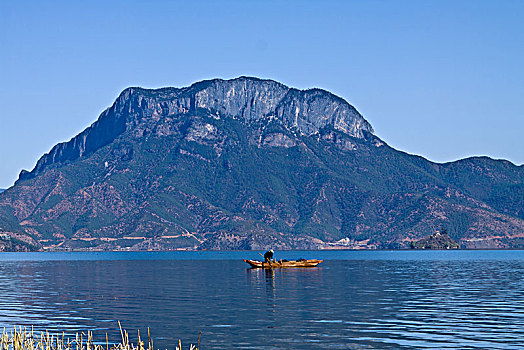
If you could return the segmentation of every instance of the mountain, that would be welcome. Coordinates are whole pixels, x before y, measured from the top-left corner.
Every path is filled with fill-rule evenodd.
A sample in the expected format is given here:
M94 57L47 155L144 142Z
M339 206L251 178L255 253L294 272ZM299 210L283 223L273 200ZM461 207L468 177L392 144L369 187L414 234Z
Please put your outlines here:
M0 193L4 192L6 190L4 189L0 189Z
M0 195L0 232L21 242L32 249L234 249L375 248L408 248L411 242L433 233L442 226L464 248L524 247L524 168L504 160L476 157L440 164L393 149L375 135L372 127L354 107L339 97L320 89L298 90L270 80L241 77L236 79L203 81L184 88L143 89L135 87L124 90L112 105L92 125L69 141L57 145L40 158L32 171L22 171L15 185Z

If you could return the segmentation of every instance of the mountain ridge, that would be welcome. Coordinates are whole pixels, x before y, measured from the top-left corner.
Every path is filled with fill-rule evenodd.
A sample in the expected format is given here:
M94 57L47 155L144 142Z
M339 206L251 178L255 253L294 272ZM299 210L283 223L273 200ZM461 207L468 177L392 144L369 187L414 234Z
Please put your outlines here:
M129 87L122 91L113 105L102 112L100 118L79 134L68 141L59 143L39 159L34 169L30 171L22 170L17 181L33 177L49 164L54 163L58 160L73 160L81 157L84 153L88 154L109 143L126 130L126 116L121 114L119 118L111 118L111 112L118 108L122 111L121 101L127 102L135 92L142 93L145 100L147 95L153 95L171 100L176 99L185 99L178 107L190 109L193 103L193 108L205 108L207 104L212 106L209 108L217 107L227 114L229 110L220 104L216 105L209 101L205 100L204 92L209 88L215 88L221 84L227 83L232 84L239 83L262 83L277 87L281 90L274 106L265 110L262 118L271 113L277 114L281 117L289 116L289 111L277 110L283 100L287 97L291 99L290 103L294 102L293 97L288 95L298 95L298 101L301 97L318 98L327 97L335 100L349 111L351 117L358 120L357 125L352 125L352 130L346 130L345 120L340 118L332 123L338 128L351 133L358 133L360 129L364 130L373 134L373 128L347 101L325 90L316 88L304 90L294 89L272 80L242 76L231 80L215 79L201 81L184 88L177 88L167 87L155 89L149 89L138 87ZM308 130L307 126L299 126L298 112L300 108L295 106L296 125L300 131ZM229 92L235 92L235 86L230 87ZM91 132L96 133L96 137L89 137ZM113 133L104 132L111 128ZM250 111L246 106L241 106ZM238 108L232 112L238 112ZM319 130L312 128L314 132ZM249 119L250 112L246 118ZM343 109L341 113L346 113Z
M230 80L215 79L198 82L183 88L146 89L134 87L126 88L94 123L69 141L57 145L41 157L31 172L23 171L15 185L0 196L0 231L9 232L36 249L262 249L269 247L284 249L336 248L408 248L411 242L433 233L437 227L447 227L452 237L465 247L521 247L524 242L524 167L486 157L472 157L453 162L438 163L394 149L374 134L373 128L355 108L341 98L321 89L298 90L268 79L241 77Z

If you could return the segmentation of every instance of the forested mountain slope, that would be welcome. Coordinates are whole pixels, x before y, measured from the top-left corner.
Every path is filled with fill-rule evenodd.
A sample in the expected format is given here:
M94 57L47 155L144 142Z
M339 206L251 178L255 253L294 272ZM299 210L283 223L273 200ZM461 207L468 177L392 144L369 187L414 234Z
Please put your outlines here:
M189 87L155 89L129 88L123 91L112 106L102 113L95 123L68 142L59 144L41 158L31 172L23 171L15 185L0 195L0 232L29 249L234 249L262 249L268 247L279 249L340 247L367 248L409 248L410 242L435 232L439 227L446 227L451 237L466 247L524 247L524 168L503 160L478 157L440 164L395 150L375 135L371 126L350 104L329 92L317 89L297 90L274 81L242 77L233 80L213 80L196 83Z

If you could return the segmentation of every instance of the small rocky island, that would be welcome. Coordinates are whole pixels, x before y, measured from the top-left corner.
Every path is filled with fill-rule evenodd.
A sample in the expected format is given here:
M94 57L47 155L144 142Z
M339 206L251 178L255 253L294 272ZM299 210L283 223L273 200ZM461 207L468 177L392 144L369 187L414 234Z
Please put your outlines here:
M438 230L433 234L427 237L421 239L417 241L413 241L411 244L411 249L459 249L459 244L452 239L448 234L446 229L441 229L440 231Z

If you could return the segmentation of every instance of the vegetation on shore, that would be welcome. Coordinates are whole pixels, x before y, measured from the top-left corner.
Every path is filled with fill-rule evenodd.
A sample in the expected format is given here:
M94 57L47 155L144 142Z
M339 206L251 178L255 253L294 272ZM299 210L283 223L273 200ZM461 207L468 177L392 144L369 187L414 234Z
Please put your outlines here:
M16 327L10 332L4 328L0 336L0 350L154 350L153 341L148 330L147 339L142 340L139 331L137 331L138 340L136 344L129 342L129 335L127 331L122 329L119 322L121 337L121 342L115 343L110 342L106 332L105 342L94 342L93 333L89 331L86 333L76 333L74 337L66 337L65 333L59 334L52 334L47 331L38 333L34 332L33 328L29 331L24 327ZM188 349L191 350L198 350L199 347L200 335L196 346L191 344ZM182 345L180 339L174 350L182 350Z

